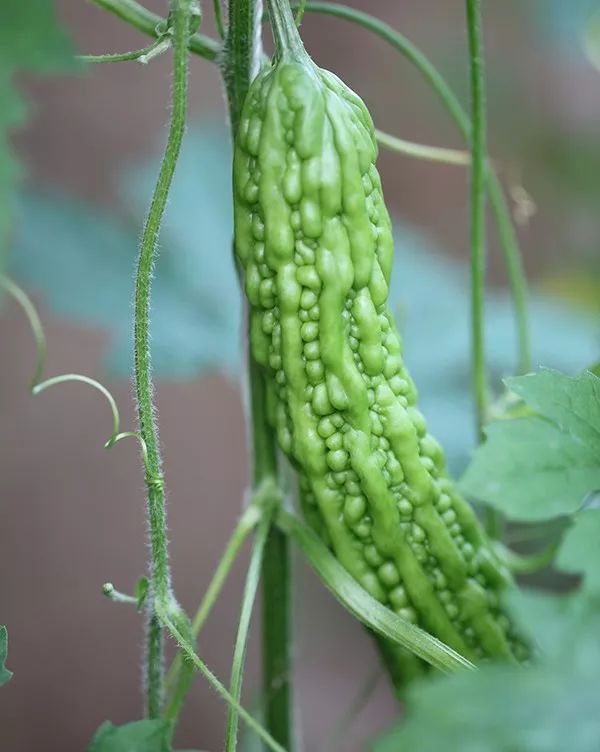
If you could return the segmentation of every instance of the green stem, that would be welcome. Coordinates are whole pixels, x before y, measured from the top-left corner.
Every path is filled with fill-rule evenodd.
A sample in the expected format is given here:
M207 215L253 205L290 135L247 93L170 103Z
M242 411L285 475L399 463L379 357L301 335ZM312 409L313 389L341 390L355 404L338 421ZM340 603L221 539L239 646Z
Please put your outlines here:
M163 679L162 674L163 647L162 628L160 621L153 608L149 611L146 640L146 672L145 676L146 684L146 715L151 719L160 717L162 708L162 700L163 690L162 683Z
M273 509L271 504L271 509L264 509L262 518L256 534L253 547L245 585L239 623L233 657L230 685L230 692L236 702L240 702L247 643L250 621L259 583L265 545L271 526ZM238 710L231 704L228 714L226 739L225 748L226 752L234 752L237 748L238 724ZM272 734L276 740L277 735Z
M485 160L486 148L486 122L484 76L480 8L480 0L466 0L469 47L470 81L472 119L471 142L471 189L470 214L471 230L470 234L471 254L471 321L472 381L474 401L476 412L476 428L479 442L484 440L483 427L487 409L487 383L485 365L484 318L485 296L486 238L485 212L486 202L485 184L486 164Z
M251 82L254 54L256 14L256 0L230 0L227 32L222 69L227 94L232 135L234 142L239 125L242 107Z
M235 707L239 715L247 724L267 745L274 752L287 752L232 696L222 683L196 653L187 636L181 630L172 619L168 611L162 603L157 603L157 614L161 621L171 634L186 657L200 672L217 693L231 706Z
M231 537L205 594L192 621L191 628L191 633L193 640L197 638L217 599L220 592L243 543L259 521L262 513L257 503L252 501L240 519ZM166 675L165 682L166 693L171 696L164 716L170 719L174 719L178 716L189 687L188 677L182 672L183 662L181 653L177 653Z
M250 406L252 450L252 484L255 493L266 479L277 477L277 466L275 436L267 418L266 387L264 376L261 368L249 352L248 359L248 372L250 395Z
M289 545L285 537L271 530L265 546L263 573L263 681L265 688L265 714L268 729L277 742L289 748L292 735L292 709L289 679L290 672L289 577ZM230 0L228 29L223 67L223 75L227 92L232 133L235 142L242 106L251 82L254 61L261 51L253 47L258 41L255 34L256 23L260 20L257 16L256 0ZM248 376L249 382L253 488L258 489L264 482L277 477L277 465L275 437L267 419L265 383L262 370L248 352Z
M196 638L199 634L221 590L242 545L261 517L258 508L251 505L241 517L229 541L205 595L192 621L192 634Z
M471 124L468 114L444 78L427 57L407 38L384 22L364 12L335 3L309 1L306 5L306 11L334 16L357 24L374 33L392 46L413 64L437 94L467 143L471 141ZM519 371L524 372L531 370L531 352L527 298L527 286L518 241L510 213L500 182L492 169L488 167L486 174L486 182L490 197L491 206L501 242L515 311L517 326Z
M470 234L471 254L471 344L473 397L475 407L477 440L481 443L485 440L484 429L487 413L487 378L485 360L485 281L486 259L486 110L483 49L480 0L466 0L466 8L469 50L470 89L471 95L471 187L470 210L471 230ZM500 538L502 534L502 524L500 514L489 505L485 511L486 529L491 539Z
M147 9L134 0L89 0L93 3L114 14L143 33L158 38L164 33L165 19ZM218 41L198 33L189 36L187 43L191 52L211 61L216 60L221 50L221 46Z
M300 60L307 59L308 56L301 41L291 7L288 0L268 0L269 15L275 43L276 55L279 60L286 55L295 60Z
M412 63L427 81L440 98L466 140L470 139L470 126L469 116L442 75L420 49L405 36L383 21L365 12L332 2L318 2L309 0L306 4L306 11L334 16L357 24L374 33L393 47Z
M287 534L272 526L266 545L263 569L262 630L264 702L265 723L270 732L278 742L288 749L292 749L292 695L290 671L291 662L290 625L290 607L291 603L290 580L290 559L289 542Z
M463 166L469 165L471 161L471 157L468 152L454 149L432 146L413 142L402 139L375 128L375 133L378 143L384 147L397 153L400 153L413 158L453 165Z
M504 257L513 298L517 328L517 339L519 344L518 353L519 360L517 369L520 374L530 372L532 368L531 337L527 307L528 287L522 261L517 235L503 189L497 176L493 171L489 170L487 176L487 185L492 211L494 215L497 229L504 252Z
M225 39L225 29L223 21L222 11L221 0L213 0L213 4L215 23L218 33L221 39Z
M297 28L301 25L305 11L306 7L306 0L300 0L296 13L295 17L295 21Z
M290 559L289 542L286 534L272 526L267 540L264 553L262 599L262 636L264 715L267 728L274 738L287 749L292 748L292 699L290 675L291 658L290 617ZM267 420L264 379L260 366L249 355L249 371L253 444L253 484L256 489L269 477L275 478L277 469L274 434Z
M185 128L187 105L188 42L191 13L190 0L171 0L171 12L173 23L173 74L171 119L166 147L143 232L137 264L134 311L134 336L135 386L140 434L146 448L145 474L151 551L150 576L152 598L148 598L147 699L147 711L150 719L160 715L163 691L161 626L155 610L157 602L168 603L172 597L166 526L165 493L152 379L150 349L150 309L152 272L157 253L157 245L161 223L178 157Z
M123 53L114 53L95 55L91 54L83 55L79 55L77 59L87 63L105 63L131 61L137 61L143 64L165 51L170 47L170 39L163 37L159 37L155 42L141 49Z

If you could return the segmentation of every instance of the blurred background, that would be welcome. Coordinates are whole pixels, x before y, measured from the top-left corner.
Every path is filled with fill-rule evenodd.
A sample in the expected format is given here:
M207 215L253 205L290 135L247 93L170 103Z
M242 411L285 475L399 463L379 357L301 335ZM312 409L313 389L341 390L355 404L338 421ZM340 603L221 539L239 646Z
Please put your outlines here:
M142 618L131 607L111 603L100 594L103 581L129 592L146 565L143 480L135 444L124 442L107 454L101 448L111 429L108 407L97 393L80 384L63 385L34 399L27 392L35 357L31 333L19 307L5 299L0 312L0 621L9 627L12 682L0 691L0 750L10 752L57 749L81 752L103 719L121 723L141 717ZM3 266L34 297L46 329L49 350L46 375L81 372L103 381L118 399L125 429L135 426L131 395L131 299L136 246L166 133L169 93L169 55L142 66L133 62L87 68L71 75L17 78L30 108L27 121L12 137L27 173L20 185ZM197 605L242 507L249 469L241 385L240 302L230 254L229 145L222 87L217 69L204 60L192 59L190 124L161 242L154 299L153 344L168 495L172 562L177 595L189 612ZM518 208L526 194L538 211L518 227L531 291L534 362L574 373L600 359L600 1L588 0L507 0L483 3L488 85L489 149ZM380 165L388 206L395 222L397 255L391 300L405 338L407 363L421 391L421 403L434 431L445 444L453 472L460 473L473 442L468 375L468 183L465 168L426 163L382 151ZM306 751L329 750L329 735L378 668L375 650L363 629L344 613L300 560L295 561L295 682L298 725ZM378 38L341 20L307 13L301 31L316 62L336 72L364 98L378 127L410 140L442 146L464 146L446 112L412 67ZM378 15L410 37L440 67L463 101L467 102L466 35L462 4L451 0L348 2ZM58 0L57 11L79 52L100 53L133 49L147 43L139 33L89 3ZM514 327L500 249L490 220L488 333L489 363L495 385L516 367ZM199 652L221 678L228 678L246 559L243 555L200 638ZM198 678L182 719L177 746L221 750L226 708ZM382 675L368 703L353 718L339 749L358 750L399 712ZM259 641L256 617L248 659L244 702L252 708L258 700ZM208 2L204 32L215 34ZM163 13L165 2L146 5Z

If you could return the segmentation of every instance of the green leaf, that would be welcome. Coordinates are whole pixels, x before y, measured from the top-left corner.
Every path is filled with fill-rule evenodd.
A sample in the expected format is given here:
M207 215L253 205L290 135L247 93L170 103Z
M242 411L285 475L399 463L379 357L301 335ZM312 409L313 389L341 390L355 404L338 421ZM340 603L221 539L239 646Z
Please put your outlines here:
M22 173L22 169L10 145L9 133L26 120L27 109L14 82L16 74L27 71L43 74L60 72L75 67L75 61L67 33L57 20L53 0L2 0L2 14L0 24L0 261L7 232L9 228L13 206L13 195L14 183Z
M373 752L460 750L466 752L596 752L600 735L600 696L597 691L600 672L600 594L598 590L600 563L600 509L590 508L579 513L563 541L558 554L558 567L564 571L584 573L584 587L565 595L545 592L513 590L506 595L506 603L522 633L528 637L535 651L534 660L527 666L484 665L476 672L459 672L453 675L415 683L408 692L406 720L396 725L372 747ZM529 392L529 383L522 392Z
M129 723L117 727L107 720L100 726L90 744L87 752L171 752L170 738L172 725L170 721L158 719L154 720L142 720Z
M600 509L593 508L584 510L575 516L572 527L566 533L556 560L557 568L566 572L580 574L584 576L586 586L595 590L600 590L600 557L599 553L600 539Z
M461 481L461 486L464 492L495 507L512 519L524 521L542 520L573 513L579 509L588 495L600 489L600 379L589 371L573 378L549 369L534 374L507 379L507 386L527 403L538 414L512 420L504 420L489 424L486 429L487 440L475 453L472 461Z
M374 752L459 750L465 752L596 752L600 735L600 700L597 677L600 671L600 610L597 602L579 594L569 597L556 597L540 594L521 597L521 621L528 623L535 638L541 634L543 646L550 650L530 666L488 665L475 672L461 672L450 676L418 683L409 692L405 722L399 724L373 746Z
M578 625L583 619L582 614L587 614L591 603L578 592L561 595L554 593L528 589L515 589L504 595L504 601L521 633L529 636L533 647L543 656L552 658L560 654L565 636L576 631Z
M7 658L8 646L8 633L5 626L0 626L0 686L2 686L8 682L14 674L6 668L5 663Z

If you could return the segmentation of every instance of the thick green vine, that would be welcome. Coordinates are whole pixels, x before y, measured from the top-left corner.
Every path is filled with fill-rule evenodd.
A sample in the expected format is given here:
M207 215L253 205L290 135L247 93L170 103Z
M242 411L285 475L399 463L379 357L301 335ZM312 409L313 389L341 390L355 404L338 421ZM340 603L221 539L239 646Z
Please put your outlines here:
M269 532L264 551L262 612L263 616L263 666L264 714L267 728L276 740L286 748L291 746L293 724L290 676L291 644L289 617L290 604L289 545L285 535L273 527ZM254 0L230 0L228 30L222 67L229 105L229 111L233 140L236 141L242 108L261 53L259 4ZM254 490L270 479L276 480L277 475L276 449L274 433L267 419L265 378L250 351L248 357L248 379L250 395L250 417Z

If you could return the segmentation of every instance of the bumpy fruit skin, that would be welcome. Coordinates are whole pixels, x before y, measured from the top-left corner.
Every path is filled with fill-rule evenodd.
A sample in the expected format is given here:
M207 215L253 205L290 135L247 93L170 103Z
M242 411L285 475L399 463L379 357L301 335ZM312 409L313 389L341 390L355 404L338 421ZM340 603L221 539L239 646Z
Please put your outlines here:
M266 374L269 417L280 445L299 473L302 507L307 518L332 549L340 562L368 592L403 618L425 629L473 661L486 657L518 658L524 649L498 605L498 591L509 577L492 553L471 507L459 496L445 472L444 455L415 405L417 393L403 363L400 340L387 301L393 254L392 230L376 165L377 149L372 121L364 103L333 74L318 68L309 60L283 59L260 73L252 85L244 106L234 157L235 246L250 307L251 352Z

